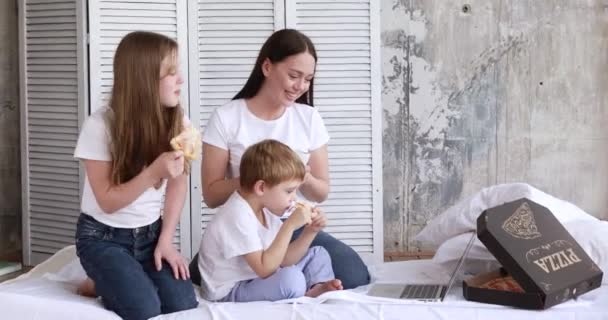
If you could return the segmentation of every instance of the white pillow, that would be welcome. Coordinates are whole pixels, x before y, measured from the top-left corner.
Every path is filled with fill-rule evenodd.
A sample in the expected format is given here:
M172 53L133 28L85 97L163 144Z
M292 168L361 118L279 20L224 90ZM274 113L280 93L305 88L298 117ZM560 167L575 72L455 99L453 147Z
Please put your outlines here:
M569 222L563 225L589 256L604 272L608 272L608 221L578 220ZM432 260L435 263L440 265L446 270L453 270L462 253L462 251L467 245L472 233L466 233L454 237L443 243L436 252ZM490 270L500 266L495 258L480 241L476 238L467 256L467 261L468 267L466 271L472 273L477 273ZM608 276L603 276L603 283L608 283Z
M561 200L543 192L525 183L508 183L488 187L458 202L438 216L432 219L414 239L434 248L439 247L443 242L457 235L476 230L476 219L484 210L525 197L549 209L560 222L564 223L569 221L580 220L597 221L597 218L590 215L571 203Z

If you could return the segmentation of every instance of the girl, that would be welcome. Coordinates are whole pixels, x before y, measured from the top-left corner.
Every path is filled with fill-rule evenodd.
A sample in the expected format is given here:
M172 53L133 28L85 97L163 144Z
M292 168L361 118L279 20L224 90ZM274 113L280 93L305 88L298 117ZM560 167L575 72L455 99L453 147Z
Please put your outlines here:
M329 193L329 176L327 143L329 139L328 133L317 110L313 108L313 86L317 57L314 45L308 37L296 30L285 29L276 32L270 36L262 47L252 72L243 88L229 103L215 110L207 125L203 140L202 183L204 200L209 207L221 206L237 188L239 183L239 167L241 156L246 148L264 139L274 139L284 143L297 152L307 169L300 191L300 196L314 202L323 202ZM336 278L340 279L345 289L352 288L369 283L369 275L366 267L358 255L353 249L321 230L317 235L311 245L324 247L329 253ZM190 265L194 283L200 282L197 272L196 259ZM294 233L292 240L297 238L303 230L299 229Z
M76 146L75 157L82 161L86 174L76 235L77 254L86 273L95 284L95 293L101 297L104 305L124 319L147 319L161 314L194 308L197 304L185 261L172 244L173 235L184 203L187 185L185 172L190 168L181 151L171 151L169 141L183 130L185 119L179 103L180 88L183 80L177 69L177 43L171 39L151 32L133 32L122 38L114 57L114 81L109 106L94 112L84 123Z

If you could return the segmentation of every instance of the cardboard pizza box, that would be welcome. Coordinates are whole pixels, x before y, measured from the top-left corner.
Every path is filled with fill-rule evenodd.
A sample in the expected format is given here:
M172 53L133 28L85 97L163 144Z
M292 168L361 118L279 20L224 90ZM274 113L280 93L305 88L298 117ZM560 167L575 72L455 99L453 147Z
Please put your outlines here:
M502 266L501 270L477 275L464 281L463 286L463 295L467 300L532 309L545 309L581 295L601 286L603 272L589 257L574 239L548 209L526 198L522 198L484 211L477 219L477 235L480 240L495 257ZM501 290L480 287L485 283L497 283L502 284ZM512 276L511 281L503 281L505 276Z

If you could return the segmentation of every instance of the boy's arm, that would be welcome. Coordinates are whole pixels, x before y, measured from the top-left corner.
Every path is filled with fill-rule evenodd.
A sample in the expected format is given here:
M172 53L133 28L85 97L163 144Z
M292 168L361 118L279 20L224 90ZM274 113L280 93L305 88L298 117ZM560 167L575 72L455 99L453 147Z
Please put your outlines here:
M305 255L310 247L311 244L318 232L316 232L305 227L304 229L298 238L289 244L286 254L281 264L281 267L287 267L295 264L301 260Z
M268 249L249 253L244 255L244 257L248 264L257 275L261 278L266 278L274 273L280 266L285 256L293 233L295 229L293 224L287 219L282 225L277 235Z

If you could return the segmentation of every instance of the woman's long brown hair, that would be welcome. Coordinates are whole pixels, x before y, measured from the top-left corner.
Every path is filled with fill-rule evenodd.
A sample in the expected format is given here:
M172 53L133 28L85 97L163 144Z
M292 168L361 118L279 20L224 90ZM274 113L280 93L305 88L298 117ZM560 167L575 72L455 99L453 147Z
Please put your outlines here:
M177 43L168 37L155 33L138 31L130 33L122 39L115 53L113 66L114 78L112 93L109 105L112 111L109 121L111 140L110 150L112 159L111 180L115 186L127 182L139 174L143 169L151 164L162 153L171 150L170 139L180 133L183 129L183 110L179 105L175 107L166 107L161 105L159 90L161 75L161 65L164 58L177 56Z

